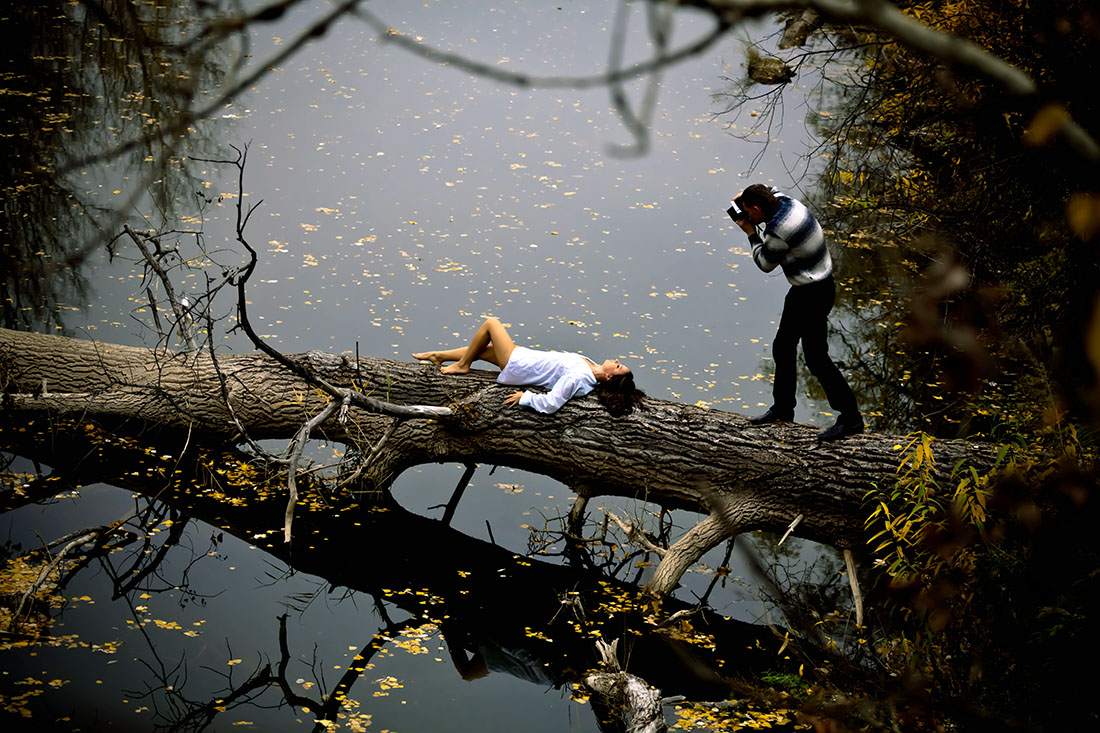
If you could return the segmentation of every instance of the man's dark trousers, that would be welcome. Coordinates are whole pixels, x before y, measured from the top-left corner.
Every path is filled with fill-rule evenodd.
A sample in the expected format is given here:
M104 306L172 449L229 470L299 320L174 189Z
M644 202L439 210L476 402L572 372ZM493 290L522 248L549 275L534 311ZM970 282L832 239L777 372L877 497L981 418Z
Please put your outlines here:
M831 407L840 415L851 416L859 413L854 394L844 377L828 355L827 326L828 316L835 302L835 280L831 274L823 280L805 285L792 286L786 296L780 322L772 348L775 367L773 390L773 405L780 412L793 412L796 402L796 362L798 341L802 342L804 357L810 371L823 387Z

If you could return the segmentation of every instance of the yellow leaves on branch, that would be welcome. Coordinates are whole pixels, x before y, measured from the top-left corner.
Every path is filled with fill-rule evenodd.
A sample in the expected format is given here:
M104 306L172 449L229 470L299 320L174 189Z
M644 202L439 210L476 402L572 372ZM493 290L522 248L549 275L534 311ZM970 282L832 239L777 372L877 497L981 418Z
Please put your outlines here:
M934 464L934 457L931 450L932 436L926 433L916 433L904 450L904 455L897 471L899 475L899 483L916 478L913 472L920 472L923 466L924 473L930 473Z

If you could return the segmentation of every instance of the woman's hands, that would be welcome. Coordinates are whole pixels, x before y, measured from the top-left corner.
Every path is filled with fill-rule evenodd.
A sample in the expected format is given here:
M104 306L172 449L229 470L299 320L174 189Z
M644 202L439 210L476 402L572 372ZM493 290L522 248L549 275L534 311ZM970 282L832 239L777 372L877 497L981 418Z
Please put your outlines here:
M506 397L504 401L506 406L513 406L518 404L521 398L524 393L521 391L517 391L510 394Z

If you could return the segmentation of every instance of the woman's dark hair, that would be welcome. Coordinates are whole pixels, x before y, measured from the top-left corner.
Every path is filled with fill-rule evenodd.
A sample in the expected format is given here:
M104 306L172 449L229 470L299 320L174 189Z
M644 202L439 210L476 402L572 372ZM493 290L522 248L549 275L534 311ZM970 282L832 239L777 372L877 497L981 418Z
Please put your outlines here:
M630 414L636 405L640 404L645 395L644 391L636 388L632 371L627 373L612 376L605 381L598 383L594 391L596 397L602 406L606 408L612 416L618 417Z

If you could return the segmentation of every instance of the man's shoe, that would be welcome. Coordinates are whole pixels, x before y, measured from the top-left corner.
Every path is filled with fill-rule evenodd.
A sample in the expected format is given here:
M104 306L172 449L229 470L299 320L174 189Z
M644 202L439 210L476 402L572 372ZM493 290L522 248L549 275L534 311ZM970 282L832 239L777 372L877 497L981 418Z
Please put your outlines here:
M763 414L749 419L750 424L759 426L779 422L793 422L793 411L786 411L771 407Z
M863 419L859 413L849 416L841 415L833 426L820 432L818 438L820 442L830 442L838 440L854 434L862 434L865 428Z

